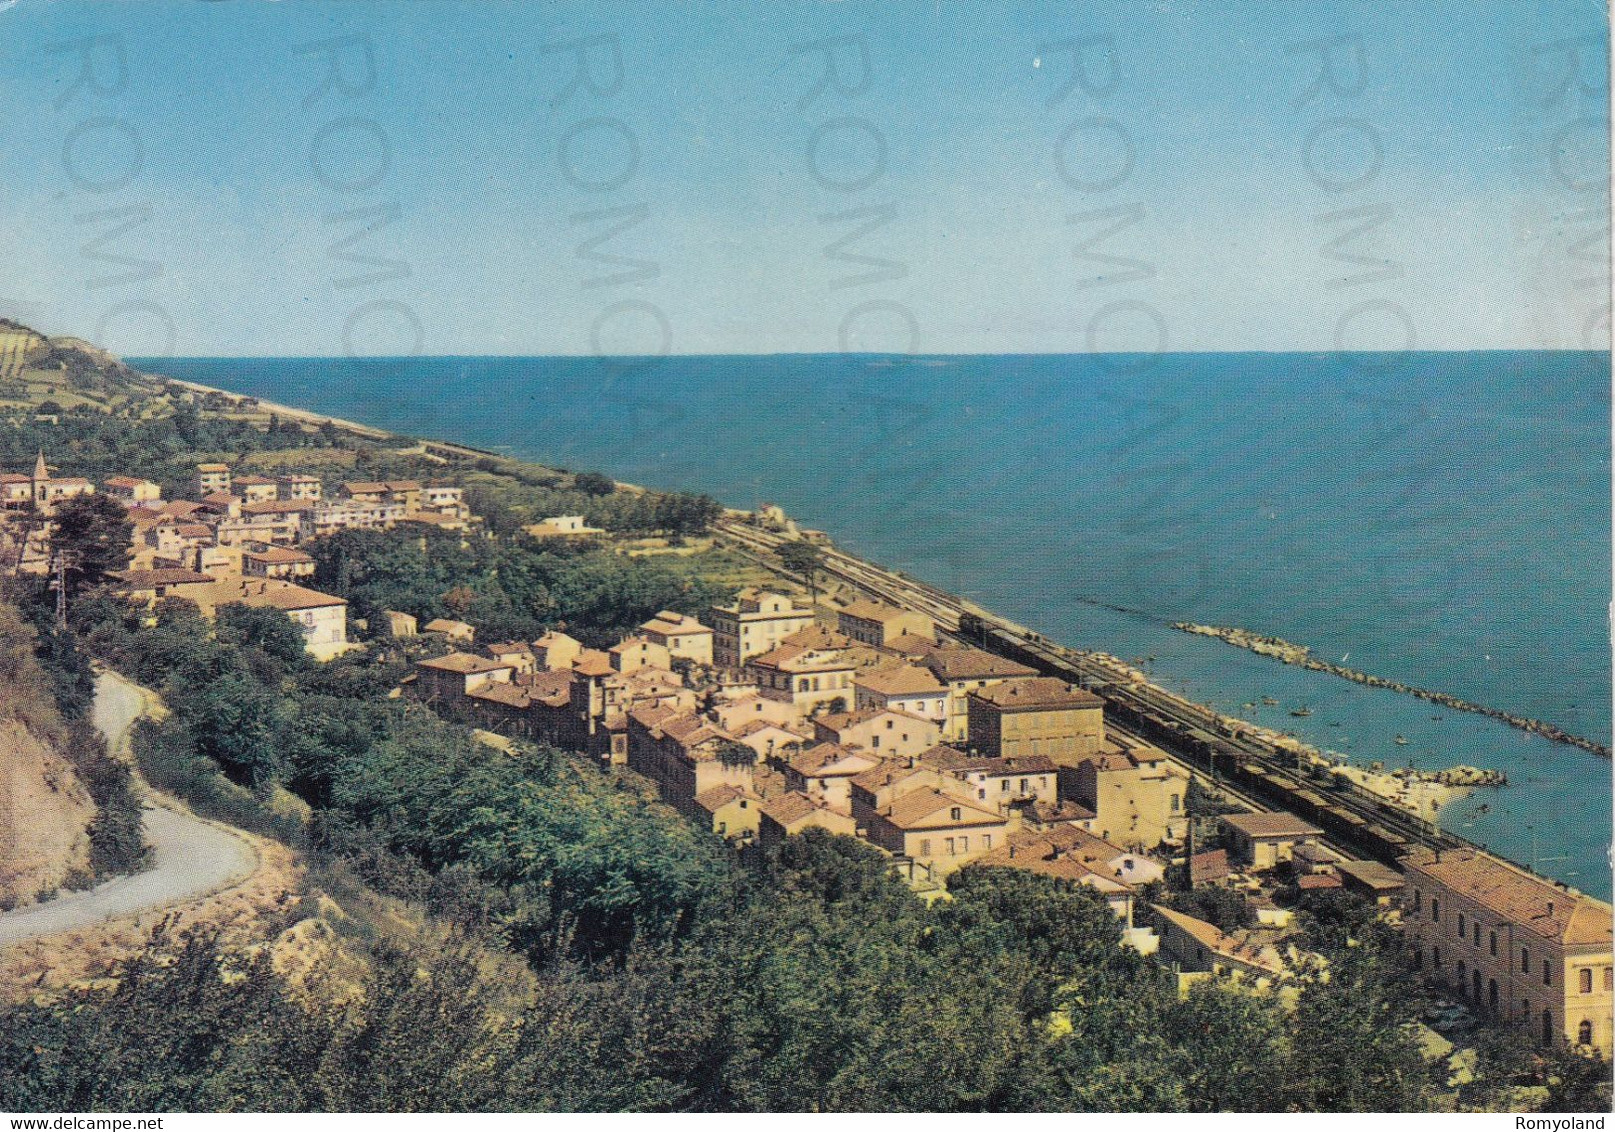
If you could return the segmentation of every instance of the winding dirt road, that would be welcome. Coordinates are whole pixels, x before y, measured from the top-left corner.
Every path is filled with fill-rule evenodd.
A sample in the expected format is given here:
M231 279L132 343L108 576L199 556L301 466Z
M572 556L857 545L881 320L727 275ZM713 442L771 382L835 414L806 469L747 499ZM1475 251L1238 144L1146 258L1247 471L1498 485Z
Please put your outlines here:
M231 886L251 875L259 867L258 853L246 839L228 828L168 805L148 792L144 808L145 835L153 850L152 866L141 873L114 879L90 889L0 915L0 947L43 936L95 926L107 920L195 900ZM132 726L145 710L143 690L114 673L104 672L97 677L93 719L114 752L126 755Z

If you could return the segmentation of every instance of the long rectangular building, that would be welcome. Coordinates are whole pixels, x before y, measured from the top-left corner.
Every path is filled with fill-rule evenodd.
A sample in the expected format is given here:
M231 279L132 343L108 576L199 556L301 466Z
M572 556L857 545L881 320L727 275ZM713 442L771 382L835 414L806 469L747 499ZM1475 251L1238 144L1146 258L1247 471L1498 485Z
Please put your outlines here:
M1481 1011L1519 1026L1544 1044L1567 1042L1611 1053L1615 966L1611 966L1615 922L1610 905L1479 850L1421 850L1403 859L1405 880L1404 913L1415 966L1471 1001Z

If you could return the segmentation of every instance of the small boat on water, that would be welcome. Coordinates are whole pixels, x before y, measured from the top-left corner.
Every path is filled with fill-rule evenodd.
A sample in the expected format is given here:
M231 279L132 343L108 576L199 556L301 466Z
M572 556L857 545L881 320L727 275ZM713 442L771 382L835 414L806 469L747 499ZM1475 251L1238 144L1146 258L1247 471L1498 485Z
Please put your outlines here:
M1246 702L1241 705L1243 710L1250 710L1255 708L1255 702Z
M1303 706L1303 707L1291 710L1289 714L1293 717L1303 718L1312 716L1313 712L1309 707Z
M1410 741L1404 736L1398 733L1393 740L1397 745L1402 746L1409 745Z
M1264 695L1261 699L1262 703L1269 706L1276 706L1279 701L1274 697Z

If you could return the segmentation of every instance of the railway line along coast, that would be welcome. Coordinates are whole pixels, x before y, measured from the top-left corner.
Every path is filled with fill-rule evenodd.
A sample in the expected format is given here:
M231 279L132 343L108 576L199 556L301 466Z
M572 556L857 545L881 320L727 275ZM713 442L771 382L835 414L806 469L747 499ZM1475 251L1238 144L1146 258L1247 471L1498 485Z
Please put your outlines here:
M1110 654L1067 647L952 594L826 545L822 547L821 572L875 598L927 614L947 636L1029 665L1046 674L1080 684L1107 700L1107 720L1160 746L1173 760L1232 790L1237 798L1257 808L1284 810L1318 823L1333 842L1395 867L1403 856L1417 848L1453 849L1471 847L1473 843L1336 771L1330 758L1296 740L1218 712L1150 682L1145 672ZM780 569L776 550L793 536L761 527L734 512L714 524L719 537L774 569Z

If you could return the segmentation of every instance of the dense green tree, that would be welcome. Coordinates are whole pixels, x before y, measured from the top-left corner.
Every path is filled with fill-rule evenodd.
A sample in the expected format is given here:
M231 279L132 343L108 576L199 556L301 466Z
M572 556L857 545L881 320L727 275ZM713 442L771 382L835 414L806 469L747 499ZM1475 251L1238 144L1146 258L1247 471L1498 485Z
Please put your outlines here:
M1213 885L1173 894L1170 899L1171 906L1184 913L1213 924L1226 933L1252 927L1256 921L1255 912L1243 895L1228 889Z
M1299 993L1291 1025L1298 1038L1292 1045L1288 1077L1296 1088L1295 1105L1303 1111L1416 1111L1428 1106L1433 1083L1430 1069L1424 1063L1412 1030L1414 997L1401 993L1408 980L1393 950L1362 944L1332 955L1327 977L1307 980Z
M124 569L130 560L133 525L121 503L109 496L97 492L65 499L56 506L52 539L52 551L65 570L70 589L77 592L102 582L110 572Z
M1181 1083L1184 1106L1194 1112L1281 1112L1291 1107L1290 1080L1275 1068L1289 1064L1290 1039L1284 1006L1275 997L1230 984L1208 982L1195 985L1185 998L1164 1010L1162 1032L1172 1049L1173 1076Z
M305 638L295 623L281 610L270 607L255 607L237 603L229 603L218 608L215 621L217 637L221 643L259 651L286 667L298 667L307 662Z
M817 545L801 539L780 544L775 554L786 569L803 577L809 586L815 603L817 599L819 581L823 568L823 550Z

